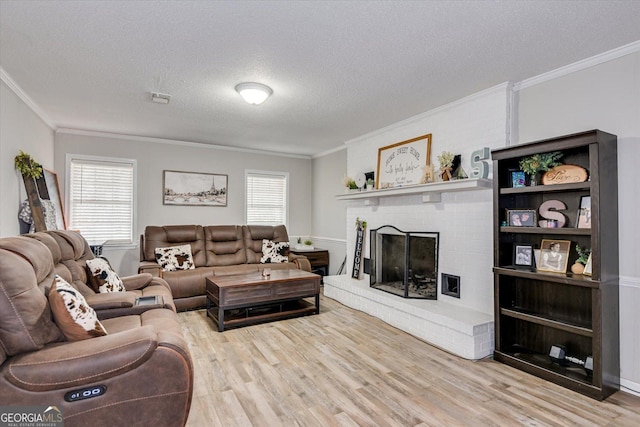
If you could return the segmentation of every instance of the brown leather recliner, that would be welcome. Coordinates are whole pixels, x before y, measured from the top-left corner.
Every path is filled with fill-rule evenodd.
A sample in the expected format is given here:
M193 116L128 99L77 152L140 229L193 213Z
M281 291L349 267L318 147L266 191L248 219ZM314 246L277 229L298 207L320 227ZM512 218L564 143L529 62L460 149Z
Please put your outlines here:
M103 319L131 314L139 314L149 309L149 305L136 305L136 298L148 296L162 296L162 305L152 306L156 308L163 306L175 311L175 307L169 286L165 281L149 274L139 274L131 276L121 277L127 292L103 293L96 293L89 284L86 268L86 260L95 258L87 242L78 232L68 230L53 230L24 235L38 240L47 246L53 257L55 272L71 284L82 293L88 303L97 313L99 318Z
M63 413L65 426L103 426L128 425L180 426L186 423L191 402L193 386L193 369L188 347L174 311L166 308L152 309L140 314L112 318L101 321L109 335L73 342L65 341L64 336L53 320L49 303L45 293L55 274L70 274L54 262L54 258L49 248L38 239L19 236L0 238L0 401L2 405L41 405L56 406Z

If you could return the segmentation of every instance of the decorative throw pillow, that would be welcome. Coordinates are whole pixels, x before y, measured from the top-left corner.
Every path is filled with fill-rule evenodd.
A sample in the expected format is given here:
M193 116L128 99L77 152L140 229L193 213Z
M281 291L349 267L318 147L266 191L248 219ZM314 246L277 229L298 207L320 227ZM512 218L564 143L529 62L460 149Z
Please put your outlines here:
M69 341L77 341L107 335L106 331L98 319L96 313L87 303L82 294L63 279L60 276L56 275L48 297L54 319L58 327Z
M86 260L86 264L88 272L88 281L94 291L99 293L122 292L127 292L123 282L110 265L109 261L105 258L99 257L97 258Z
M195 269L190 244L184 245L160 248L155 248L155 257L158 264L162 267L163 271L170 271Z
M279 263L288 262L287 252L289 248L289 242L274 242L267 239L263 239L262 248L262 255L260 262L263 263Z

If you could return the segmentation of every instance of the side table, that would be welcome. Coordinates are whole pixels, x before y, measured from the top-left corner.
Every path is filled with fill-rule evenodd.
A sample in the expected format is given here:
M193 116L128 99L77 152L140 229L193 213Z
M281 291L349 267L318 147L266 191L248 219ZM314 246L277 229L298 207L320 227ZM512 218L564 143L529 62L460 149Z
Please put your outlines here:
M312 250L301 250L291 249L290 252L297 255L301 255L306 257L309 261L311 265L312 272L320 275L324 276L328 275L329 261L329 255L328 250L320 249L321 248L316 248Z

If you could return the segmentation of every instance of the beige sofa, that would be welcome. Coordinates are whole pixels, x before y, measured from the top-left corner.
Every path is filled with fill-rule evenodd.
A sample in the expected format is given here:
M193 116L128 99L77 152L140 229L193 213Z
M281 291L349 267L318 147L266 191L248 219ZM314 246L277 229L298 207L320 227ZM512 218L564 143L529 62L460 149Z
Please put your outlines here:
M84 252L85 242L72 232L50 232L29 238L22 236L0 238L0 401L2 405L18 406L36 405L53 407L56 415L61 412L65 426L104 426L131 425L180 426L186 423L191 402L193 386L193 369L188 347L170 300L170 308L154 308L140 313L108 318L100 321L107 335L80 340L66 339L65 324L58 322L47 295L55 275L59 276L79 291L83 286L82 256L93 256ZM164 287L162 279L155 279L156 286ZM85 288L88 299L92 293ZM69 237L75 244L61 237Z
M219 225L211 226L189 225L171 225L169 226L147 226L141 240L141 260L139 272L161 277L169 284L175 305L178 310L201 308L206 305L205 282L207 276L216 275L225 275L258 272L267 267L273 269L300 269L311 272L311 266L306 257L288 253L289 262L261 264L263 239L279 242L289 242L289 237L285 226ZM195 268L187 270L171 271L164 271L156 261L155 249L187 244L190 246Z

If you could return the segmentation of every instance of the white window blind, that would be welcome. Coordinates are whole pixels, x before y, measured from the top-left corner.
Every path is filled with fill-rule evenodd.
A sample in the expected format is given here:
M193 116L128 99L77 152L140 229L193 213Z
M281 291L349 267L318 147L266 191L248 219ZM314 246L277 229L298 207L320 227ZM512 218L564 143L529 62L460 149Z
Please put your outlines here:
M250 225L272 225L287 224L288 198L288 174L284 173L280 173L256 171L246 171L246 223Z
M133 244L134 227L134 186L135 160L70 157L69 162L69 186L70 228L78 230L88 242L103 242L108 241L109 244Z

